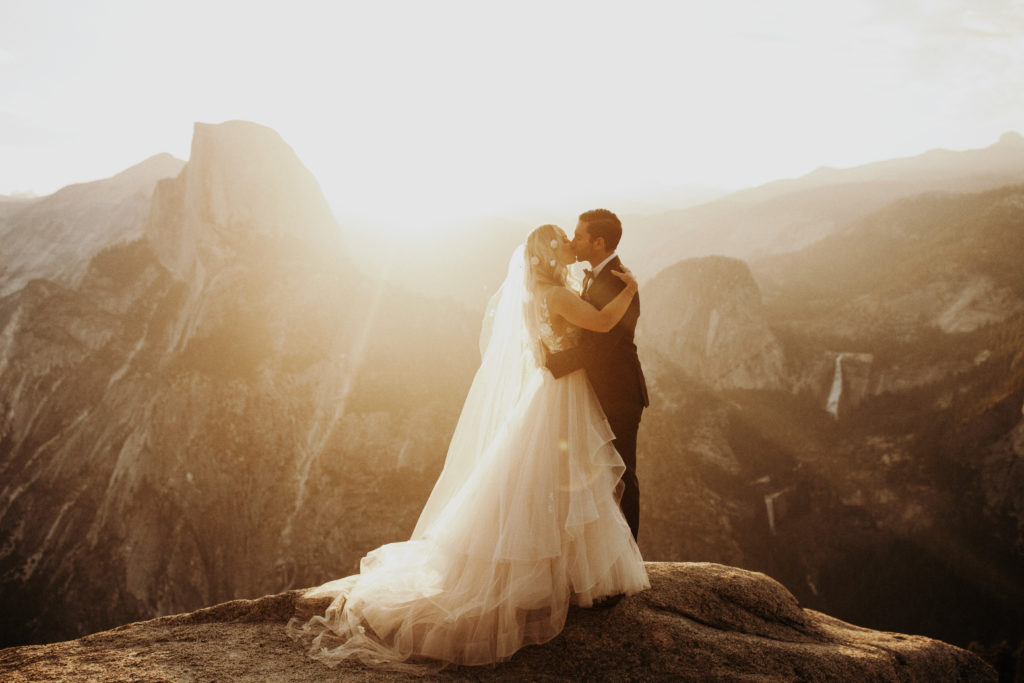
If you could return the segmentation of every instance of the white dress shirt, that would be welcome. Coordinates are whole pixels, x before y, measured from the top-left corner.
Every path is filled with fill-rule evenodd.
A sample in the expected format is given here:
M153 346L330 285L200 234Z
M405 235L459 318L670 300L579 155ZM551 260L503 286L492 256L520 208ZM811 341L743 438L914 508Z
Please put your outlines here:
M605 259L603 261L592 268L593 278L596 278L605 266L612 260L616 258L617 254L614 252Z

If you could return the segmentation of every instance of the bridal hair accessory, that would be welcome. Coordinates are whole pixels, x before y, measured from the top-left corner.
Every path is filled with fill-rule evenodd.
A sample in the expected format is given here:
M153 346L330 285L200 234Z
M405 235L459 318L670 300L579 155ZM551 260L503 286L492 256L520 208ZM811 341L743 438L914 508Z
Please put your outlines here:
M531 264L534 265L539 265L540 261L540 259L536 256L532 256L531 259Z
M558 244L558 240L556 239L552 239L550 243L551 248L557 248Z
M551 267L555 267L557 262L556 263L556 259L552 259L548 262Z

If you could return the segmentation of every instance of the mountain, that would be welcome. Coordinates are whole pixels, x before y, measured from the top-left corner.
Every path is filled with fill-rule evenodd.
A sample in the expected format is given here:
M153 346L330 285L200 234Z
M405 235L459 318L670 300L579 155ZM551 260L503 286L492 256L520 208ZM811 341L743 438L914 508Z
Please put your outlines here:
M729 195L716 201L683 210L648 216L631 216L624 221L628 231L621 250L627 262L634 264L638 276L645 280L684 258L718 254L750 260L769 255L796 251L814 243L898 199L933 192L976 192L1024 181L1024 137L1009 132L988 148L964 151L934 150L911 158L890 160L848 169L819 169L801 178L779 181Z
M641 548L646 557L723 562L765 572L783 582L806 605L873 628L924 633L952 642L1024 640L1024 543L1024 478L1024 279L1018 261L1024 250L1024 185L1013 185L980 193L923 195L895 202L801 251L753 261L749 283L741 263L720 257L686 260L666 269L642 288L644 306L638 344L651 387L651 405L641 425L639 463L643 494ZM729 382L731 367L746 368L743 382ZM720 333L732 341L709 353ZM770 381L749 382L753 370Z
M640 321L638 333L649 349L654 349L677 366L689 377L710 388L780 389L785 385L782 348L769 328L764 313L760 291L746 263L725 257L711 256L680 262L662 272L646 284L642 298L645 309L655 311L655 315L645 315Z
M141 236L142 224L148 214L151 197L158 180L178 175L184 163L168 154L159 154L106 180L68 186L49 196L31 199L7 198L0 202L0 237L5 247L0 254L0 297L19 290L32 278L44 278L67 285L77 285L93 256L110 244L130 241Z
M822 167L801 178L776 181L735 193L731 198L741 201L763 201L770 198L830 185L886 182L917 187L913 194L948 190L974 192L1006 184L1020 177L1024 145L1024 136L1012 131L1003 134L994 144L986 148L961 151L934 149L916 156L881 161L846 169ZM937 187L932 183L949 183L944 187Z
M77 280L38 276L0 299L0 595L9 607L2 631L7 645L70 638L117 624L315 584L353 572L368 549L407 537L434 481L478 359L479 305L499 278L519 226L505 224L444 244L421 245L416 268L397 286L354 246L350 231L337 224L311 175L276 133L253 123L197 124L189 161L178 174L156 181L148 212L128 238L116 230L91 238L98 248ZM1020 276L1021 185L976 192L927 192L863 207L863 185L810 187L830 228L822 240L756 260L702 255L673 261L644 283L637 341L653 401L641 424L638 459L642 493L640 544L646 559L723 563L771 574L809 608L872 628L922 634L959 644L1021 642L1022 587L1024 332ZM792 193L748 203L751 231L761 210L768 229L800 203ZM444 295L445 277L460 283L465 298ZM14 236L25 240L39 226L24 221ZM72 253L57 272L70 272L80 257ZM628 243L643 243L627 223Z
M0 195L0 221L6 221L7 217L16 212L22 209L29 204L37 199L36 197L27 195Z
M870 631L801 607L787 590L767 576L712 564L647 563L652 589L626 599L610 612L571 608L564 632L547 643L522 649L508 662L489 667L460 667L431 675L435 680L664 680L687 681L728 680L997 680L996 672L975 655L947 644L917 636ZM421 680L423 676L377 669L351 662L332 669L305 657L304 649L285 635L285 622L297 611L323 607L304 599L300 590L248 601L238 600L198 611L137 623L65 643L0 650L0 672L11 681L52 679L102 681L212 678L236 681Z
M338 228L315 182L277 133L253 123L233 122L217 125L196 124L191 158L177 176L157 182L148 216L132 240L119 231L92 238L103 245L75 285L36 277L0 302L0 593L9 610L2 626L5 644L67 638L130 621L315 583L353 570L360 556L375 545L407 536L442 462L448 438L478 359L475 315L372 280L353 267ZM84 198L88 185L74 188Z
M917 156L886 160L845 169L821 167L800 178L779 180L739 191L731 197L735 200L745 202L759 202L828 185L886 182L911 186L910 194L921 194L930 191L978 191L1010 182L1020 178L1022 159L1024 155L1024 135L1011 131L1001 135L994 143L981 149L956 152L945 150L932 150Z
M923 195L898 201L850 225L803 251L754 261L754 269L779 320L843 337L906 336L923 325L947 333L965 333L1005 320L1024 311L1024 275L1018 254L1024 253L1024 184L976 194Z

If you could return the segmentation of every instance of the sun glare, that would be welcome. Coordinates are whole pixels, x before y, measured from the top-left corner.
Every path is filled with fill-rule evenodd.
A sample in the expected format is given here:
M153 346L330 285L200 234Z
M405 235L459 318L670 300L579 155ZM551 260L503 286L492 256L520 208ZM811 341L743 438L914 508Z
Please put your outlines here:
M735 189L810 172L821 165L846 167L938 148L984 147L1020 125L1024 45L1014 30L1024 25L1019 11L961 12L951 3L938 2L927 12L895 9L873 0L838 7L803 1L769 5L748 1L700 5L648 2L613 5L526 2L504 8L477 2L299 3L282 12L225 3L182 2L194 12L133 2L80 3L56 18L31 2L12 7L0 34L4 100L0 102L0 195L23 189L46 195L65 185L108 176L161 151L187 158L192 123L246 119L278 130L316 177L340 217L350 217L405 238L475 217L572 213L584 206L630 203L683 187Z

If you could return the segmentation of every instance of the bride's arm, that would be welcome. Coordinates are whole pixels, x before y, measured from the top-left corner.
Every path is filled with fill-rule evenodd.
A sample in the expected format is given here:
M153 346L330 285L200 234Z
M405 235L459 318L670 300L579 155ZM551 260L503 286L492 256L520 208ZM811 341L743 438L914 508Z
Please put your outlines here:
M603 308L599 310L566 288L554 287L547 293L547 304L550 312L561 316L572 324L582 328L598 332L608 332L617 324L626 312L632 299L638 288L637 282L626 268L621 272L612 272L626 283L625 288L610 302Z

